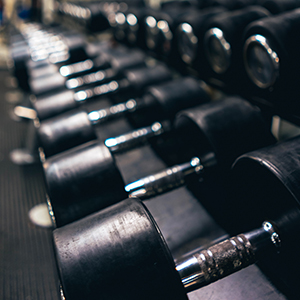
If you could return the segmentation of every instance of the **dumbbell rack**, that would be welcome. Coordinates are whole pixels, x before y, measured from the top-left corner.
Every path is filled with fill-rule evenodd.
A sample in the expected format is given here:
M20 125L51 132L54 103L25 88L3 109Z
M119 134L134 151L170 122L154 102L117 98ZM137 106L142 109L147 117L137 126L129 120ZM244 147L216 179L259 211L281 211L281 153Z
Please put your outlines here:
M7 299L56 300L60 299L59 290L59 282L51 240L51 229L38 228L31 223L28 217L28 212L34 205L45 202L45 189L41 167L39 164L21 167L13 164L9 159L9 152L25 143L26 125L12 120L8 115L13 106L2 99L0 103L0 130L1 134L0 155L0 200L1 206L0 257L0 273L2 284L0 299ZM197 245L206 245L218 237L227 234L203 208L200 202L184 187L174 191L145 202L161 229L174 257L179 258L181 254L193 249ZM219 299L246 300L260 299L265 300L277 300L290 299L283 295L257 266L253 266L236 274L188 295L191 300L210 299L215 300ZM133 151L128 154L117 157L116 159L126 183L166 167L164 163L148 145ZM119 130L132 129L124 118L108 126L103 126L101 134L105 137L116 135ZM5 70L1 70L0 89L3 96L8 89L5 83L9 73Z

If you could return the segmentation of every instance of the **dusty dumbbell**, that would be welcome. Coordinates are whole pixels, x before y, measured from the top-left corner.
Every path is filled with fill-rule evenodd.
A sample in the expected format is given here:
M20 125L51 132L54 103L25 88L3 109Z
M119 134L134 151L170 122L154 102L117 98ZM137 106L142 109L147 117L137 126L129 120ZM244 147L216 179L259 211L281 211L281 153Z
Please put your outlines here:
M138 114L137 118L142 121L140 127L157 121L166 120L172 120L177 112L183 109L209 101L208 88L204 83L190 77L176 79L148 88L145 94L139 98L132 98L123 103L121 103L102 109L89 112L89 113L84 110L71 111L60 115L56 117L45 120L38 125L37 130L38 139L46 157L50 156L97 138L96 131L96 127L112 120L116 120L122 116L132 114Z
M293 101L299 93L299 86L297 80L297 76L299 68L298 50L300 47L300 43L297 37L297 32L300 22L300 9L295 10L277 15L254 22L248 26L244 34L245 45L244 46L244 61L247 73L252 83L252 94L266 99L274 103L282 103L282 107L287 107L289 104L297 106ZM292 98L292 101L287 100Z
M147 86L157 84L171 79L172 75L169 69L159 63L151 67L142 67L124 71L122 78L110 81L101 85L98 85L84 88L80 90L67 90L56 93L52 95L40 97L33 100L32 106L36 112L37 116L41 121L67 111L78 107L86 101L104 96L108 96L112 94L125 93L131 94L136 93L142 93Z
M250 149L255 149L275 142L269 130L258 109L241 98L229 97L222 101L202 105L196 108L191 109L181 114L176 118L175 125L181 138L176 147L179 165L172 167L128 185L125 188L128 193L147 198L185 184L185 180L193 180L203 176L203 170L209 171L211 167L217 170L228 170L236 157ZM113 147L108 147L103 143L92 142L51 157L43 164L49 196L48 203L50 214L58 227L124 199L125 193L123 180L114 160L112 153L114 149L118 150L118 145L110 142ZM123 139L119 139L121 146L127 145L123 135ZM129 135L129 143L135 140Z
M299 193L300 165L299 157L300 149L299 137L293 140L245 154L236 161L232 171L238 180L234 186L241 191L235 199L237 208L229 202L228 212L233 208L235 212L234 216L237 227L235 231L246 228L246 233L238 235L195 253L181 261L174 263L162 234L146 207L137 199L128 199L102 211L54 231L54 239L55 249L62 287L62 293L71 300L79 299L88 293L90 299L96 299L100 296L108 299L122 297L126 299L187 299L186 293L202 287L231 274L258 261L264 263L269 261L273 266L273 272L280 278L281 265L286 263L291 276L296 283L299 265L298 261L300 224ZM114 281L117 272L123 282ZM78 287L80 281L86 287L83 291ZM137 283L134 287L130 284L132 280ZM110 285L115 282L115 289ZM233 219L231 214L228 219ZM103 274L99 269L104 270Z

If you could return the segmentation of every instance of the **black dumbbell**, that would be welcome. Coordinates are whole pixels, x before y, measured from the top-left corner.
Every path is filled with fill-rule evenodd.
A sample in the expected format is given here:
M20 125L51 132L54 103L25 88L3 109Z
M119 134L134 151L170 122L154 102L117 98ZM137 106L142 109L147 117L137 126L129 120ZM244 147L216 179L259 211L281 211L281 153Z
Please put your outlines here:
M117 41L132 47L138 47L145 50L146 49L145 32L145 25L144 18L153 10L149 7L133 7L124 12L116 12L113 18L110 19L110 24L113 30L114 39Z
M245 70L240 66L243 66L243 42L242 38L244 30L248 24L259 19L266 18L270 15L269 11L259 6L250 6L243 9L223 13L211 18L205 25L207 30L205 34L203 43L206 59L208 62L208 67L206 74L202 74L211 82L220 82L221 87L224 87L239 94L242 90L245 94L245 88L247 88L247 76Z
M300 9L295 10L277 15L257 21L249 25L244 34L245 45L244 48L244 61L247 73L252 83L252 94L256 96L264 98L274 103L279 102L283 104L282 107L287 106L292 103L288 99L296 100L295 99L299 93L299 86L297 80L297 76L299 68L298 49L300 49L300 40L296 37L300 22Z
M75 61L83 55L85 55L84 48L86 46L86 42L85 38L81 35L77 33L71 31L67 31L60 27L56 27L45 29L41 29L31 32L31 27L27 28L28 34L25 34L24 40L16 43L12 43L10 47L12 52L16 54L15 59L16 57L15 64L17 65L24 60L32 59L33 61L38 62L47 59L52 58L54 63L58 60L60 56L70 58L71 61Z
M105 18L103 7L103 3L75 3L66 2L62 3L59 3L58 8L58 13L65 17L67 17L77 23L85 27L88 31L95 32L101 31L109 28L109 24L106 17Z
M175 35L177 27L180 22L180 20L184 19L184 16L188 16L192 13L199 11L196 6L191 4L190 2L184 1L177 2L173 1L174 2L162 4L161 10L157 13L150 14L145 18L146 34L146 43L149 50L154 53L154 55L160 59L165 60L169 64L177 68L180 68L179 62L180 62L177 51Z
M129 1L125 2L119 1L108 1L89 3L63 3L59 5L59 12L64 15L68 16L76 22L79 22L84 28L90 32L97 32L102 31L109 28L111 15L117 11L121 11L125 12L128 8L132 6L137 7L142 7L145 5L144 1L138 0L134 1Z
M102 211L54 231L55 250L64 295L71 300L79 299L88 292L91 300L100 296L108 299L122 297L126 299L187 299L186 293L206 285L252 264L258 260L272 263L274 272L279 278L282 274L280 266L285 263L289 266L290 277L294 277L293 283L297 283L298 263L300 223L299 196L300 165L299 160L300 142L298 138L246 154L239 158L232 169L239 181L233 186L241 191L236 198L236 208L230 203L227 211L234 208L237 227L234 231L239 231L241 227L246 227L248 232L236 236L186 257L183 261L178 261L174 265L170 252L162 235L152 216L144 205L137 199L128 199ZM117 273L123 279L121 283L113 280ZM87 288L82 292L78 287L80 281ZM137 283L134 287L130 284L133 280ZM115 281L115 289L109 284ZM99 273L100 267L105 272ZM99 281L104 284L99 287ZM86 276L88 270L90 277Z
M171 71L162 64L156 64L155 66L149 67L134 68L134 69L124 71L121 79L114 80L100 85L93 86L80 90L68 90L53 94L54 95L43 96L32 100L32 105L37 114L37 117L42 120L55 116L59 114L78 107L85 102L91 99L97 99L102 96L108 96L112 94L116 95L122 93L122 94L127 93L132 95L134 93L142 93L147 86L157 84L171 79L172 77ZM102 75L105 73L103 70Z
M28 60L25 62L26 66L26 76L22 76L22 84L27 84L28 88L27 91L32 93L31 87L31 83L37 80L40 82L46 81L50 89L53 84L53 89L57 87L63 86L63 79L59 77L58 71L65 77L71 77L76 75L76 73L83 73L87 72L93 68L97 63L99 64L103 63L103 68L105 68L108 63L105 63L105 58L109 59L104 53L110 51L114 51L111 46L109 42L101 42L96 44L87 44L85 48L86 55L82 57L83 61L81 60L75 63L71 64L67 64L68 61L62 61L58 63L52 63L48 60L42 60L38 62L34 62L33 60ZM98 53L103 53L102 57L103 61L99 58L94 58L100 54ZM126 51L121 47L117 47L117 50ZM47 89L44 87L45 91ZM39 90L36 92L39 93Z
M128 185L125 188L127 192L146 198L166 191L184 184L186 179L191 181L202 176L204 169L228 170L237 156L248 151L274 142L274 138L268 130L259 110L240 98L230 97L222 101L202 105L197 108L191 109L179 115L175 122L178 133L182 138L176 145L179 165L172 167ZM48 203L51 214L58 227L124 199L125 192L121 177L111 152L105 144L95 142L92 142L51 157L43 164L49 196ZM114 143L108 141L112 145L110 149L114 150ZM129 143L132 139L130 135ZM120 140L124 140L124 136Z
M180 24L178 26L176 34L177 47L182 61L191 67L195 70L201 75L206 73L205 66L208 66L203 62L204 58L203 42L205 31L205 25L208 20L213 17L228 10L222 7L214 7L203 9L200 13L196 12L192 13L188 16L186 16L184 21Z
M121 76L121 72L128 69L141 67L145 65L146 56L141 52L137 50L134 50L130 52L118 47L117 49L99 49L99 53L102 50L102 54L93 60L89 59L69 65L62 66L59 71L42 78L32 77L29 81L30 90L36 97L40 97L42 95L55 92L59 90L68 89L75 89L86 85L99 84L113 79L117 79L118 76Z
M39 125L37 129L38 140L46 156L50 156L66 150L97 138L96 130L96 126L116 119L129 114L138 114L136 123L140 123L139 126L143 126L157 121L166 120L172 120L177 112L183 109L204 103L209 100L208 90L204 83L189 77L177 79L148 88L143 96L139 98L131 98L124 103L120 103L109 107L89 112L82 110L71 111L43 121Z
M65 33L61 38L59 34L50 36L49 39L55 40L48 45L48 49L34 49L32 46L30 49L26 42L22 45L18 45L18 47L13 47L10 49L13 73L18 80L20 87L27 91L31 89L28 84L29 77L34 75L31 69L41 69L37 75L46 75L50 72L54 72L56 68L51 65L70 61L68 62L73 62L87 58L89 56L86 52L86 42L84 37L77 34Z

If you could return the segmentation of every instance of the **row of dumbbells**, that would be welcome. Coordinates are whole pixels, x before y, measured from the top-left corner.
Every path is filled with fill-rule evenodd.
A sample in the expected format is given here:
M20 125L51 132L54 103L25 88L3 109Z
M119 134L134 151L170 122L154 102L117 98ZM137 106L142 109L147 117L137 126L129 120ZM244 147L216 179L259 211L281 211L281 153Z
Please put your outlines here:
M183 72L196 71L198 76L211 84L228 91L249 97L254 96L269 100L273 104L284 106L283 102L288 102L288 105L293 105L292 101L286 100L286 96L295 99L299 93L297 85L297 71L299 67L299 62L296 49L299 49L299 41L296 37L299 26L299 1L254 1L236 1L219 1L223 4L199 9L192 5L185 5L181 2L165 4L161 10L154 11L148 8L130 9L126 12L116 13L114 26L116 39L132 46L137 46L147 50L159 58L178 68Z
M298 109L296 98L298 93L297 74L299 63L297 52L299 45L297 34L299 16L298 1L278 1L274 0L257 3L247 1L242 3L235 1L228 1L222 5L205 6L205 8L198 9L195 5L179 2L164 4L160 10L154 10L148 7L129 8L113 14L110 18L110 24L114 31L115 39L128 45L141 48L170 64L182 72L196 72L195 74L209 83L232 93L236 93L248 98L258 97L271 102L275 107L287 111L292 114ZM43 92L43 87L39 87L38 83L34 84L35 77L33 74L33 92L37 94ZM61 86L66 84L64 79L57 76L50 81Z
M185 293L214 281L250 264L262 256L282 249L283 254L289 247L280 245L291 242L298 233L297 174L298 139L246 154L238 159L234 168L240 183L228 186L227 206L232 208L231 216L235 216L231 221L236 228L249 229L257 227L265 220L261 228L237 237L194 255L183 262L176 262L177 273L166 245L155 222L149 213L136 197L148 198L190 182L196 190L216 176L231 174L230 167L241 154L276 143L262 114L258 108L238 97L229 97L210 103L209 90L205 84L193 78L172 79L172 74L164 65L127 70L103 85L72 92L76 99L86 100L95 90L106 95L112 89L113 95L124 97L124 90L119 87L125 87L127 100L114 106L90 112L68 112L69 119L61 115L37 122L37 131L45 156L43 164L47 187L49 212L58 229L54 230L54 241L63 291L67 299L100 299L186 299ZM125 186L112 154L134 148L150 138L156 138L165 133L166 142L174 149L173 158L177 165L129 184ZM95 138L94 125L111 114L114 118L119 113L136 111L139 102L144 115L137 114L140 122L149 122L148 126L102 142L94 141L84 144L87 140ZM66 147L47 154L47 142L42 142L43 135L50 145L53 137L60 137L52 144L54 148L67 140L72 133L76 148L68 142ZM80 140L80 135L84 132L87 127L91 138ZM279 179L278 193L270 192ZM247 214L235 215L233 207L238 214L247 208ZM53 92L52 101L59 98L59 94ZM247 205L240 205L244 198L250 201ZM65 70L73 69L73 65L61 67ZM98 211L107 206L111 206L107 210ZM110 72L116 70L109 64ZM41 101L37 96L33 103ZM133 199L121 201L129 196ZM45 92L43 99L49 99ZM116 276L122 280L116 283Z
M183 111L175 118L173 130L177 139L173 143L176 148L178 164L125 185L114 159L115 153L107 145L111 142L118 147L118 138L126 144L126 135L102 142L91 142L48 158L43 164L48 194L47 203L52 220L57 227L54 231L54 245L62 287L61 293L68 299L81 299L86 296L92 299L119 299L186 299L185 294L233 273L261 259L292 262L291 273L297 265L293 253L299 249L299 206L297 194L299 183L299 138L276 145L259 110L241 98L229 97L214 103L207 103L193 109ZM167 246L153 218L141 201L150 198L154 201L160 201L154 197L172 190L185 184L190 185L194 192L201 195L201 189L209 187L222 192L222 198L206 196L211 205L222 211L224 221L230 222L231 230L235 232L241 229L249 230L263 223L262 227L225 241L187 257L182 261L173 262ZM130 140L146 133L136 131L127 135ZM271 146L239 156L240 154L267 145ZM237 157L233 170L229 168ZM151 127L152 133L155 129L156 123Z

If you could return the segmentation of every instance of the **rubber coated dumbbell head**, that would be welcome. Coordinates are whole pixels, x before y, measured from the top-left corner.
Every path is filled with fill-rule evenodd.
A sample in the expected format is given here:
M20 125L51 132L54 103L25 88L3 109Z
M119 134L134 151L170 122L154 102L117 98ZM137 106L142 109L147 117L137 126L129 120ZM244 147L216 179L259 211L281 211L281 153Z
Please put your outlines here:
M242 220L236 219L235 230L247 230L250 226L254 226L267 216L273 220L280 219L281 215L291 219L293 215L297 216L300 205L300 191L299 187L300 177L300 162L299 158L300 148L300 139L297 137L280 143L275 145L260 149L243 155L237 159L233 167L233 176L234 180L232 185L233 193L232 202L230 206L234 213L238 211L247 211Z
M78 110L79 111L70 110L72 111L57 116L44 121L39 124L37 129L37 133L40 145L42 145L46 157L51 156L55 154L92 140L97 138L95 131L86 112ZM80 142L78 145L78 139Z
M296 138L282 142L275 145L242 155L235 163L233 167L231 179L231 186L232 192L227 205L227 209L222 209L227 215L224 221L225 227L228 231L232 233L248 229L252 226L257 224L264 218L273 221L274 226L280 229L282 242L282 249L279 255L274 260L274 256L269 256L259 264L265 272L267 276L276 281L286 295L292 298L299 293L299 288L297 275L300 265L298 260L300 243L298 238L300 234L300 193L299 189L300 175L300 162L299 158L300 150L300 140L297 136Z
M64 296L69 300L80 300L87 297L91 300L105 299L158 300L187 300L186 296L178 274L175 269L174 262L162 235L151 215L142 203L136 199L128 199L115 205L83 219L55 230L53 235L56 255Z
M69 150L67 156L63 153L50 158L42 165L46 174L46 183L49 193L48 205L52 215L55 217L55 226L61 226L83 217L92 212L96 211L113 204L127 197L123 187L124 183L120 173L115 163L113 156L105 145L93 141L89 143ZM62 154L65 159L59 159Z
M246 29L244 33L245 46L244 47L244 62L249 79L251 79L254 90L252 92L260 95L273 102L280 101L287 101L291 96L294 97L298 92L298 87L297 78L299 67L298 51L300 44L297 34L300 22L300 9L295 10L267 18L251 23Z
M223 100L203 105L197 110L182 111L178 116L175 125L179 133L181 140L178 144L184 146L181 150L181 157L185 160L203 153L213 152L218 166L223 169L229 170L231 165L238 156L246 152L275 143L275 139L269 129L266 122L263 118L259 109L240 97L228 97ZM188 146L194 152L189 154ZM189 131L189 134L182 134Z
M225 12L210 19L206 24L207 29L204 38L204 47L210 68L209 72L206 76L220 80L228 86L235 90L239 88L244 89L247 82L246 74L244 70L241 66L243 65L243 43L242 36L245 29L248 24L259 19L265 18L270 15L269 11L259 6L252 6L231 12Z

